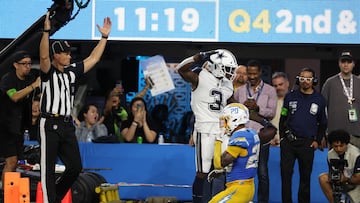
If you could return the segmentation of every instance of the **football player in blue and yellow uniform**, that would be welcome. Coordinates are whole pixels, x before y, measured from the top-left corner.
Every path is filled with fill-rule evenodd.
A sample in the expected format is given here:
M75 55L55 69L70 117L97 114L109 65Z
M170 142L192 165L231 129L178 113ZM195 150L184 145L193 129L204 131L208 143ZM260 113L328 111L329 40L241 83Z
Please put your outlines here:
M224 108L222 116L220 118L222 125L225 129L225 134L230 136L226 150L221 155L221 140L217 140L215 145L214 160L214 165L215 169L209 174L208 179L210 181L217 174L223 171L227 166L226 173L226 179L227 181L225 190L219 193L211 199L210 203L232 203L230 202L239 203L246 203L252 200L255 192L254 178L256 174L258 162L258 158L260 146L260 140L258 134L253 130L245 127L245 125L249 120L249 111L245 106L239 103L233 103L228 105Z

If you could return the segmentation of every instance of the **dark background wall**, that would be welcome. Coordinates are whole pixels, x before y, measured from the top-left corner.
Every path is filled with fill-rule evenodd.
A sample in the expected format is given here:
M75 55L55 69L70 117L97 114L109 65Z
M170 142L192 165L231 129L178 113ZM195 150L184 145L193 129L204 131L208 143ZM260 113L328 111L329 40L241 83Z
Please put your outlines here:
M165 57L166 62L175 63L179 62L184 58L192 55L198 52L220 48L224 48L232 51L237 58L239 64L245 63L250 59L255 58L261 60L265 68L266 72L264 80L270 82L271 73L275 71L284 71L288 73L291 79L295 77L300 69L304 67L310 67L315 69L320 81L319 89L329 75L335 74L339 71L337 61L340 50L349 49L352 51L355 58L360 58L360 45L329 45L307 44L254 44L232 43L166 42L125 41L115 41L110 39L102 59L98 64L96 68L88 73L84 82L88 84L88 89L91 94L95 94L102 95L108 90L112 88L116 80L122 79L128 91L136 91L138 74L137 69L138 62L133 59L137 56L153 56L159 54ZM72 46L77 49L71 54L74 60L85 59L98 41L69 41ZM38 50L37 46L30 46L28 51L34 53L34 68L38 62L36 54ZM0 41L0 50L10 43L12 39L4 39ZM354 74L360 73L359 68L355 67Z

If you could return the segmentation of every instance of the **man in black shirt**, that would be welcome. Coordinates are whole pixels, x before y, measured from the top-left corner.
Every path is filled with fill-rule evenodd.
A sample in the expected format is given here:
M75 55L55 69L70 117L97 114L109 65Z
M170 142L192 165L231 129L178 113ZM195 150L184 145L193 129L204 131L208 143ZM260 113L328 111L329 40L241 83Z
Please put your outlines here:
M296 84L300 87L286 94L283 103L279 125L280 137L280 159L282 190L282 202L292 203L292 180L295 162L298 161L300 180L298 191L298 202L305 203L310 203L311 197L311 183L311 177L315 150L318 149L320 143L325 134L325 131L327 123L325 98L313 88L317 83L317 78L313 69L304 67L296 78Z
M18 159L22 159L23 153L23 127L25 120L31 118L24 115L29 115L30 111L30 101L29 96L33 91L33 90L39 86L40 82L40 78L36 79L30 75L31 64L32 64L30 55L24 51L18 51L13 56L13 70L3 76L0 82L0 155L5 158L5 164L2 176L2 180L4 180L4 173L15 171L16 169Z

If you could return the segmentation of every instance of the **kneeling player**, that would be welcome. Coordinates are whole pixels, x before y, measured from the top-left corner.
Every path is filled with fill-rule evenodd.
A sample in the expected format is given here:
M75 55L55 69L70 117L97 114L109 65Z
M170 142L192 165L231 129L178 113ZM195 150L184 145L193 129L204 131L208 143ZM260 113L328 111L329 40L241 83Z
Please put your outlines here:
M216 141L215 147L214 164L215 169L209 174L208 179L209 181L216 176L217 173L223 172L225 167L232 165L232 170L226 170L226 189L211 199L210 203L224 202L231 203L231 202L238 203L246 203L252 200L255 192L254 178L256 174L258 162L258 157L260 146L260 141L258 135L254 130L246 128L245 125L249 120L249 111L244 105L237 103L233 103L226 106L220 119L225 129L225 134L229 134L231 136L229 142L225 151L221 155L221 141Z

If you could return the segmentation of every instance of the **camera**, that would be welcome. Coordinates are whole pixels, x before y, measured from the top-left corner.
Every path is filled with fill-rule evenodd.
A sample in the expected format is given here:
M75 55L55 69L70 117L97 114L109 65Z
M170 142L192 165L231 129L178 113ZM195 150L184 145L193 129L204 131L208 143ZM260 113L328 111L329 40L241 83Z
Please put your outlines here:
M330 167L331 165L330 174L330 179L332 182L336 182L340 181L341 177L341 174L344 169L344 167L348 166L347 160L343 159L330 159Z
M344 167L348 166L347 160L343 159L330 159L330 171L329 176L331 184L332 184L334 201L336 202L340 202L340 201L342 194L347 192L348 191L349 191L346 186L348 184L342 183L340 182L341 178L341 175L344 169Z

